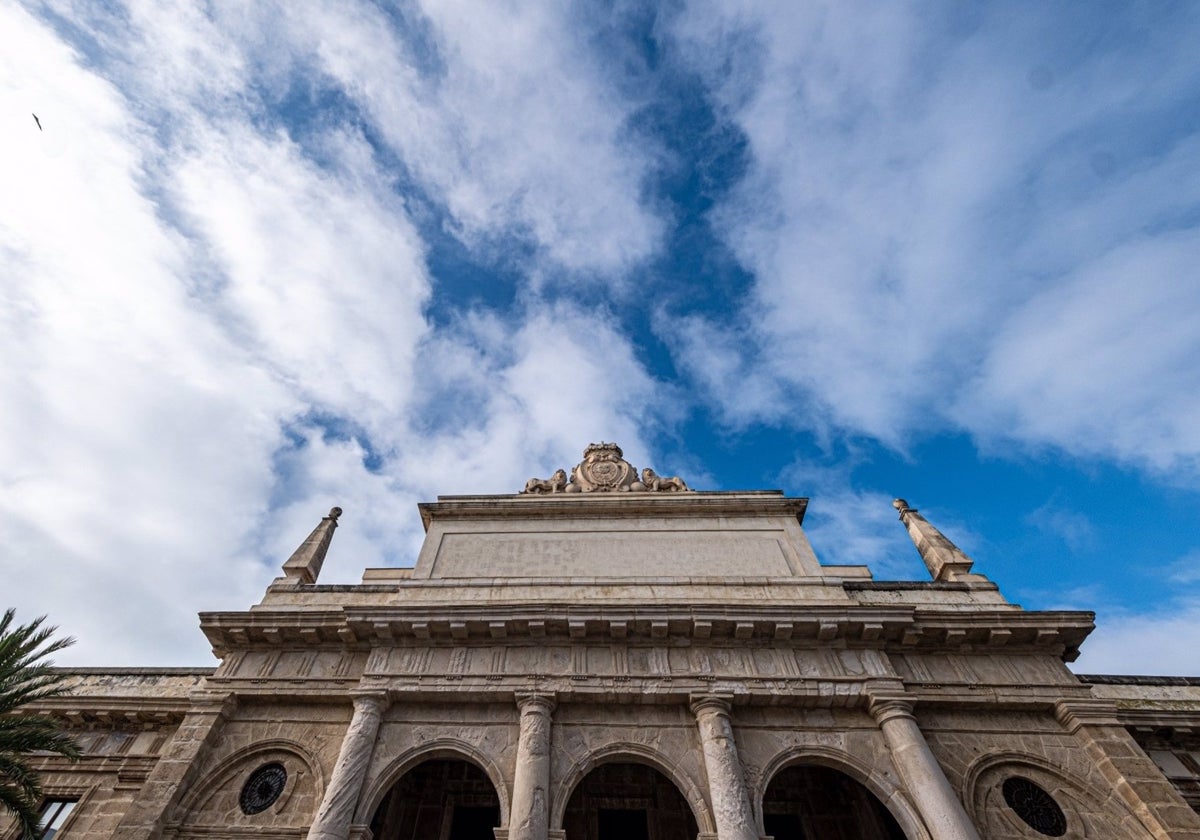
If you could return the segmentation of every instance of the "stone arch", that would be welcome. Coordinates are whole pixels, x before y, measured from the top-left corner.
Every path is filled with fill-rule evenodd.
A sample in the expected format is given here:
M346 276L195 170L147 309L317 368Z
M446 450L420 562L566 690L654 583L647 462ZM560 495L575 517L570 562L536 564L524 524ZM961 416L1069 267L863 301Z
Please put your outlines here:
M692 779L681 773L677 767L659 752L644 745L631 742L616 742L597 749L575 763L556 786L552 800L549 822L550 829L561 829L568 802L575 789L592 770L604 764L626 762L644 764L657 771L673 783L690 807L701 834L715 834L716 828L701 787Z
M478 766L489 779L495 789L499 801L502 827L509 824L510 794L502 772L492 759L468 741L450 737L440 737L411 748L392 759L370 785L365 796L360 801L354 822L363 824L369 823L385 796L407 773L426 761L441 759L464 761Z
M1094 784L1040 756L1014 751L1005 751L982 756L971 764L964 775L964 799L969 815L985 835L990 832L1000 836L1010 825L1014 832L1004 836L1031 836L1031 830L1023 826L1017 816L988 801L995 798L997 781L1010 776L1019 776L1029 779L1050 794L1067 818L1067 838L1131 838L1130 829L1135 825L1141 830L1140 838L1152 838L1157 834L1121 797L1114 789Z
M278 760L287 765L292 763L283 792L278 801L265 812L280 820L302 824L310 822L324 792L325 781L320 762L305 745L288 739L276 738L256 742L240 748L222 760L183 795L174 813L173 823L177 825L191 825L204 824L209 804L217 797L232 797L235 801L241 791L240 775L260 764ZM221 805L218 822L228 822L231 812L235 821L244 819L239 809Z
M779 753L765 765L756 786L750 791L758 830L764 832L763 800L771 783L780 772L799 765L814 765L838 771L864 787L893 817L909 840L931 840L931 836L919 813L905 791L889 777L873 766L859 760L846 752L818 745L797 745Z

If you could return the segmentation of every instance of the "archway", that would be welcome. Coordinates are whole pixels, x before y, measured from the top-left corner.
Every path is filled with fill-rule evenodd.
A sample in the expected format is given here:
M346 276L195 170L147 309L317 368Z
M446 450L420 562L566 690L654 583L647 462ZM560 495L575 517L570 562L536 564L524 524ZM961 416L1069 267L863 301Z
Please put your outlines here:
M383 797L371 821L371 833L376 840L494 840L494 828L500 825L500 802L494 786L482 769L466 760L437 758L423 761L404 774Z
M696 820L687 802L673 782L655 768L645 764L629 762L603 763L587 774L574 789L562 817L566 840L694 840L698 832Z
M905 840L905 836L895 819L875 796L863 785L844 773L829 767L807 764L791 765L776 774L768 786L763 799L764 831L778 840Z

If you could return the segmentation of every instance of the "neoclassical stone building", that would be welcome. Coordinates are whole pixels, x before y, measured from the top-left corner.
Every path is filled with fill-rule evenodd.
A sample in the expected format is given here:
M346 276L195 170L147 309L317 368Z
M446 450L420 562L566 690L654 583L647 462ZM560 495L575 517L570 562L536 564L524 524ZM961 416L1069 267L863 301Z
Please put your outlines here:
M43 758L48 821L67 838L279 838L409 840L604 840L760 840L958 840L1024 838L1200 838L1200 680L1076 677L1066 667L1093 626L1090 612L1030 612L1008 602L970 560L902 499L895 504L933 579L921 582L874 581L866 567L821 566L802 529L806 500L771 492L694 492L677 478L635 471L614 444L589 445L580 464L511 495L445 497L419 507L427 536L414 568L366 569L360 585L322 585L318 577L341 513L335 507L287 562L260 602L244 612L202 613L201 626L221 664L214 669L77 670L74 695L44 705L76 732L88 755L77 764Z

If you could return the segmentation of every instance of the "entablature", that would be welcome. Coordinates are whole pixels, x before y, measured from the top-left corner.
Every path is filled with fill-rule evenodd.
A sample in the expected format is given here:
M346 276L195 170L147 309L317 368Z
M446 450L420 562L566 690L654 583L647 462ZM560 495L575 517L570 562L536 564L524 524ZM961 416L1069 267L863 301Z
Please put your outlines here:
M1002 609L967 613L905 607L848 608L836 605L807 605L801 609L771 606L756 608L709 605L606 606L571 604L496 606L481 604L456 609L347 607L340 610L201 613L201 626L219 658L232 649L258 645L351 645L369 647L437 642L464 644L502 640L564 638L579 643L598 640L733 639L744 643L789 641L797 645L832 644L871 646L890 651L995 649L1039 651L1070 659L1094 625L1093 613L1057 611L1031 612Z

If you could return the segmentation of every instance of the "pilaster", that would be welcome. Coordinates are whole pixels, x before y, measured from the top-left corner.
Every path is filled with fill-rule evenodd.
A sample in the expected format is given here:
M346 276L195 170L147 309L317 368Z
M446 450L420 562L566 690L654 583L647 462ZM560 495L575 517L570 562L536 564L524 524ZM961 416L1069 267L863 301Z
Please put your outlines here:
M1165 840L1169 838L1200 838L1200 817L1186 803L1116 718L1116 710L1111 703L1101 700L1062 700L1055 705L1055 717L1068 733L1079 739L1098 770L1105 778L1113 790L1153 837Z
M236 707L236 698L232 694L200 690L192 694L192 705L113 834L114 840L150 840L161 835L170 813L197 778L226 720Z

